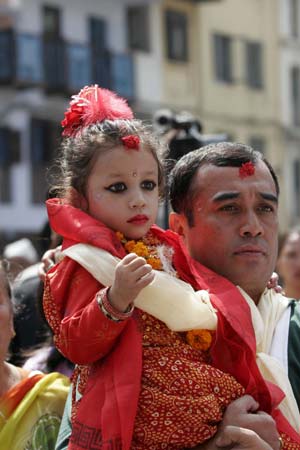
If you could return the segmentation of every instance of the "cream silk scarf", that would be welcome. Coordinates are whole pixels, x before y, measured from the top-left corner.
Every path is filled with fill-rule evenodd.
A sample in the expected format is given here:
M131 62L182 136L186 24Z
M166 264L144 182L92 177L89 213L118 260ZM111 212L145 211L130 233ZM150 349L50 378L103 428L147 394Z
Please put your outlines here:
M284 365L277 359L270 355L274 335L277 324L288 308L289 300L280 294L276 293L271 289L266 289L261 297L257 306L244 290L239 287L238 288L250 307L253 326L255 332L257 349L257 364L265 380L272 382L281 388L286 395L280 406L281 411L295 430L299 433L300 421L300 417L297 405ZM287 355L287 348L281 353Z
M153 282L141 291L134 302L135 306L157 318L166 324L172 331L186 331L194 329L206 329L215 330L217 322L217 316L210 302L209 296L208 292L203 290L195 292L191 286L174 276L162 271L155 271L155 278ZM86 244L77 244L64 250L63 254L76 261L90 273L104 286L110 286L113 284L115 268L120 259L111 255L109 252Z
M190 285L163 271L155 271L155 278L153 282L142 290L134 302L135 306L164 322L172 331L187 331L193 329L216 329L217 321L217 316L210 302L208 291L202 290L195 292ZM269 354L275 328L278 321L288 306L288 299L266 288L257 308L252 300L242 289L238 287L249 306L251 311L253 326L255 331L257 346L257 364L265 380L271 381L280 387L287 396L279 405L282 412L298 433L300 421L297 405L286 373L280 362ZM115 268L120 259L101 249L85 244L77 244L64 250L63 254L76 261L97 279L104 286L112 285Z

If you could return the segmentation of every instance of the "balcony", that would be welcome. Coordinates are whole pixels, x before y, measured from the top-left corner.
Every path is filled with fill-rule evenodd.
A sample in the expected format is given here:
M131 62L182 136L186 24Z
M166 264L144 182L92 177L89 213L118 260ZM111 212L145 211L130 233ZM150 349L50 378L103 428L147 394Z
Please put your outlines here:
M48 93L59 93L69 95L77 91L85 85L96 83L103 87L109 88L130 100L134 99L133 59L131 55L115 53L108 50L95 54L91 46L72 42L67 42L61 39L48 39L38 35L16 33L12 30L0 30L0 84L14 86L18 88L41 87Z

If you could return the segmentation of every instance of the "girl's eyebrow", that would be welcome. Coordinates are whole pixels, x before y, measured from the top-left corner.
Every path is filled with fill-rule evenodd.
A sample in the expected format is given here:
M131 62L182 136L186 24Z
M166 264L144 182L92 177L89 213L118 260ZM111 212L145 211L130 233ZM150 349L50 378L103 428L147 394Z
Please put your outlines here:
M108 177L113 178L124 177L128 175L130 176L134 170L132 170L130 174L120 172L116 172L108 173L107 174ZM148 171L142 172L142 176L155 176L156 174L157 173L153 170Z

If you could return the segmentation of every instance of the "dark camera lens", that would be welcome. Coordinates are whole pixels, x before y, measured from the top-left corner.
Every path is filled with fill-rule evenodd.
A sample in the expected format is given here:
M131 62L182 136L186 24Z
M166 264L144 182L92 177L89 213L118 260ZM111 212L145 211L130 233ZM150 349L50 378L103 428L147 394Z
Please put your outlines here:
M157 123L161 125L166 125L170 123L170 117L164 116L163 115L157 118Z

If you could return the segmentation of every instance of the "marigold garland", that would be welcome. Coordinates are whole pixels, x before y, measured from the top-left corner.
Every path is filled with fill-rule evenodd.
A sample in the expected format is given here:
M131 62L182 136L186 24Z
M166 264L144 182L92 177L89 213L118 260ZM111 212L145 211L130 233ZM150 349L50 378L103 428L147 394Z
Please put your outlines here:
M116 232L116 235L123 245L127 253L134 253L146 259L147 263L151 265L153 269L158 270L162 270L162 264L160 259L157 254L157 240L149 234L144 238L138 241L132 240L127 240L124 235L124 234L120 232Z
M151 265L153 269L158 270L163 270L162 264L160 259L157 253L157 246L159 242L154 236L149 233L142 239L137 241L133 240L127 240L122 232L117 231L116 234L117 237L123 245L127 253L134 253L146 259L147 263ZM185 333L187 343L193 348L198 349L196 350L206 351L210 348L212 341L213 332L206 330L201 330L197 329L195 330L191 330Z
M208 330L204 329L197 329L195 330L191 330L186 333L186 339L189 345L194 348L198 350L207 351L210 347L212 343L212 332Z

